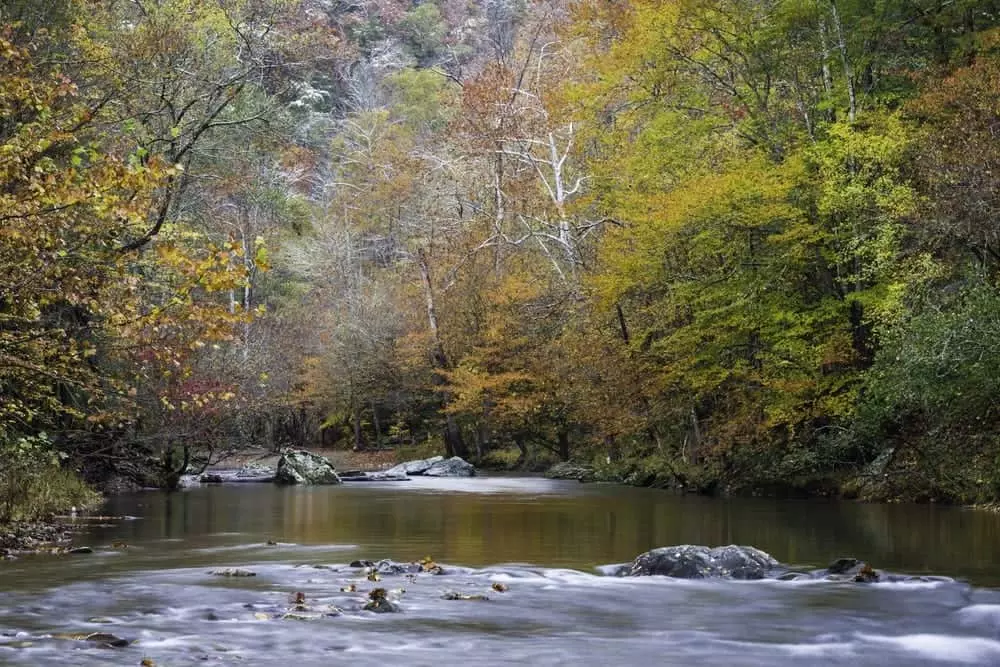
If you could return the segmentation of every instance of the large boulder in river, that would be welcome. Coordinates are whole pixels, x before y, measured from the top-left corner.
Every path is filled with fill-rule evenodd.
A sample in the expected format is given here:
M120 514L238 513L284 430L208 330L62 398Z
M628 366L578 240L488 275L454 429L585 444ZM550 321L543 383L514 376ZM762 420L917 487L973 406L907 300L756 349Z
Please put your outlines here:
M437 462L432 465L423 472L423 476L434 477L470 477L475 476L475 469L473 465L456 456L451 458Z
M681 545L655 549L640 555L632 563L619 570L619 576L636 576L661 575L687 579L726 578L748 580L766 578L779 565L778 561L765 552L753 547L733 545L713 548L693 545Z
M402 463L383 472L386 475L422 475L430 468L434 465L445 460L443 456L437 456L426 459L416 460Z
M287 450L282 455L279 460L274 481L279 484L340 484L341 480L336 471L329 461L323 457L303 450Z

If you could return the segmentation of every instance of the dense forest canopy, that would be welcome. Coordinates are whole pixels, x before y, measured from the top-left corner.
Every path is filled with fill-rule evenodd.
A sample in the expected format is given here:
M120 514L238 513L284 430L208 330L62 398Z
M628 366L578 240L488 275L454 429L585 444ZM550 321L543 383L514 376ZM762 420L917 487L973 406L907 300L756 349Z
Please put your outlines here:
M171 486L181 474L246 446L396 447L461 455L486 464L527 466L569 458L598 463L633 481L707 491L804 492L971 502L1000 498L1000 20L1000 3L984 0L575 0L212 0L8 0L0 9L0 444L6 497L48 461L100 485L119 478Z

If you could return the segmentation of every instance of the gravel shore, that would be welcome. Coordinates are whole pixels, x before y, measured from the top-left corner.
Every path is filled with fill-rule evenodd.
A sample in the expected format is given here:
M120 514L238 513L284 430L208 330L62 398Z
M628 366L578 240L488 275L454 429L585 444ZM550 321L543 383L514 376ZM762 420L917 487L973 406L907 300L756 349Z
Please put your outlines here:
M45 521L18 522L0 525L0 560L9 560L25 554L62 551L70 546L75 527L57 520Z

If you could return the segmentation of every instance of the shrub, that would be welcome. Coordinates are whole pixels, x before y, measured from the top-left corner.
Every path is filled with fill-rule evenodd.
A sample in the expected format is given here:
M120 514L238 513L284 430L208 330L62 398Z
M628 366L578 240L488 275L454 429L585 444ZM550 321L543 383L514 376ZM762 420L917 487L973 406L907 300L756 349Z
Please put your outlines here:
M0 471L0 523L27 520L36 520L73 507L86 507L94 504L100 500L100 496L86 485L74 472L61 467L59 454L54 451L44 433L37 436L19 437L7 442L0 442L0 453L5 463Z

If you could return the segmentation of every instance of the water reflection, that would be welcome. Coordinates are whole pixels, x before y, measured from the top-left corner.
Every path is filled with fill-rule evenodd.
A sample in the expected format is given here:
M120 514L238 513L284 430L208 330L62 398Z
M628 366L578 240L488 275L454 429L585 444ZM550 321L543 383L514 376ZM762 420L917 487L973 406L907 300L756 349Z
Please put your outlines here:
M1000 516L937 506L869 505L836 502L684 497L653 490L531 479L483 478L468 480L418 480L408 483L305 488L243 485L196 489L176 494L147 493L111 499L105 512L143 516L141 520L95 530L94 539L123 539L132 543L183 538L184 551L228 543L264 542L269 539L308 545L357 545L353 552L367 557L418 558L429 554L441 561L476 566L506 562L586 569L601 564L626 561L648 548L679 543L756 545L784 562L819 566L840 555L857 555L889 569L914 573L952 574L986 585L1000 584Z

